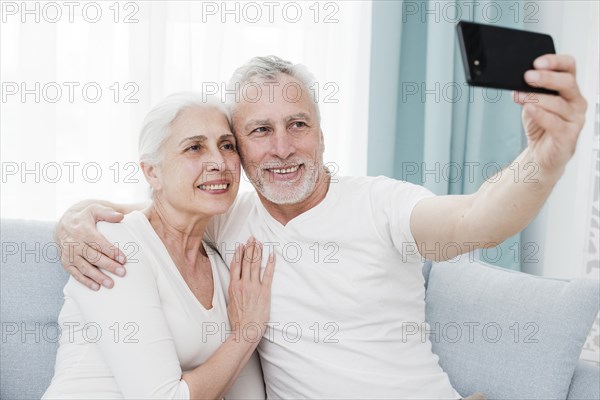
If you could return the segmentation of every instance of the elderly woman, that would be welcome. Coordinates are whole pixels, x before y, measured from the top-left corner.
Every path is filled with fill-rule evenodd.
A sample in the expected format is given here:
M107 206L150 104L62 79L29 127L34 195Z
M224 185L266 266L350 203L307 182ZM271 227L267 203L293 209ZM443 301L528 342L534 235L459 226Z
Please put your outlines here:
M230 273L217 252L202 241L210 217L227 212L237 195L240 175L240 162L233 136L224 110L219 103L206 103L199 94L173 94L151 111L145 119L139 142L141 167L152 189L152 203L145 211L129 213L120 224L98 223L98 229L118 246L129 250L127 274L112 290L91 291L72 277L64 288L65 302L58 320L63 330L57 356L55 375L43 398L206 398L265 398L264 387L260 366L255 349L266 328L270 309L270 289L275 263L273 254L269 256L261 279L262 245L251 238L245 245L238 245Z

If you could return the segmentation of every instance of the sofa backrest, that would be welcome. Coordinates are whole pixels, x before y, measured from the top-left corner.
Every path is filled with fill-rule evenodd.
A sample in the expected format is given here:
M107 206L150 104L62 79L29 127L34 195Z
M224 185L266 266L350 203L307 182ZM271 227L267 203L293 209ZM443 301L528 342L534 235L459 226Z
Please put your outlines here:
M54 364L58 343L61 333L56 321L63 303L62 290L68 278L67 274L60 265L58 248L53 241L54 223L46 222L2 219L0 223L1 241L0 294L1 313L0 370L0 399L27 399L40 398L49 384L54 372Z
M0 346L0 399L27 399L40 398L48 386L53 375L58 339L62 333L56 322L63 303L63 288L69 276L60 265L58 248L53 241L54 223L18 220L1 220L0 304L2 331ZM442 327L454 327L465 319L486 312L490 313L471 320L499 321L498 310L503 307L511 312L510 321L519 321L520 305L544 307L544 302L524 304L521 293L537 292L540 296L547 290L538 284L524 282L541 279L514 272L508 275L493 273L506 271L475 262L463 263L425 264L424 273L427 280L427 318L430 325L440 321ZM478 348L452 339L433 343L433 349L440 358L440 363L448 373L454 385L460 387L462 382L472 383L478 381L488 385L497 381L492 370L488 380L481 373L491 365L490 355L493 351L510 362L519 361L518 357L499 351L501 343L484 343L489 349ZM599 369L579 362L570 386L563 382L564 392L569 391L569 399L600 399ZM588 282L571 282L569 293L575 293L581 300L581 306L570 312L583 318L583 331L597 308L598 288ZM514 365L510 373L526 374L547 362L531 356L524 361L533 361L529 367ZM499 386L502 394L512 393L515 380ZM559 354L557 347L544 352L553 363ZM529 350L535 350L547 342L548 336L541 336L544 331L540 331L541 343L532 345ZM510 279L520 277L517 283L525 285L527 290L516 290ZM466 392L478 390L485 391L486 387L476 386L462 390ZM576 360L581 346L580 342L572 352ZM559 342L570 343L575 339L572 335ZM498 303L490 302L489 296L497 296ZM556 303L561 309L568 302L560 301ZM557 311L548 311L552 316L561 314ZM565 320L556 320L557 326L562 325ZM505 331L513 335L509 325ZM500 395L495 398L515 398ZM451 354L456 350L460 351L458 355ZM574 373L571 364L570 377ZM581 307L587 308L584 314ZM516 302L511 306L511 299ZM549 333L556 334L553 329Z

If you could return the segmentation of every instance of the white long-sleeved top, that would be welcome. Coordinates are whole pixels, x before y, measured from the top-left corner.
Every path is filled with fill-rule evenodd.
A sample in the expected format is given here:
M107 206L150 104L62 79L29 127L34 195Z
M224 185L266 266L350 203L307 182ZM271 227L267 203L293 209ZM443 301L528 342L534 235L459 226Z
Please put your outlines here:
M226 308L226 300L229 272L217 253L207 249L213 270L214 290L211 309L205 309L189 288L173 262L166 248L142 212L134 212L127 215L121 223L115 224L101 222L97 224L99 230L110 242L117 243L127 256L127 275L123 278L115 278L115 287L109 290L92 291L71 277L64 289L65 301L58 320L61 331L53 381L42 398L101 398L106 399L135 398L187 399L191 396L186 382L181 379L182 371L191 370L206 361L223 342L229 326ZM260 362L254 354L225 398L265 398Z

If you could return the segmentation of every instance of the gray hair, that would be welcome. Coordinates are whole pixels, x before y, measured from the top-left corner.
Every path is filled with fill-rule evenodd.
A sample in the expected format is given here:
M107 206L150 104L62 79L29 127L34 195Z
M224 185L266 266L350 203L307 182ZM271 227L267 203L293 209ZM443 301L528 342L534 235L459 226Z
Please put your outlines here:
M256 77L264 79L275 79L277 74L286 74L301 82L305 89L310 93L316 82L314 75L302 64L294 64L289 61L285 60L271 54L270 56L254 57L245 64L235 70L227 86L227 93L236 93L233 102L229 96L226 103L229 107L230 115L233 115L235 106L237 105L239 98L239 92L242 86ZM315 107L318 123L321 120L319 106L314 96L310 95Z
M193 107L213 107L224 113L229 121L229 117L227 107L216 97L209 96L196 92L180 92L171 95L164 99L147 114L143 122L139 137L138 148L139 160L150 165L156 165L160 163L163 157L162 150L162 146L169 137L171 124L183 110Z

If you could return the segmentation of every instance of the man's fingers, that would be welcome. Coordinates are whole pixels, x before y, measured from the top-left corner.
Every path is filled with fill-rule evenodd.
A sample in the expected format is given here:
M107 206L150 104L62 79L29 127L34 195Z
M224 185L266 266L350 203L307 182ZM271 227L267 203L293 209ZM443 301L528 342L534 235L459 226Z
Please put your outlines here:
M84 257L95 264L94 260L103 255L117 263L123 265L126 261L126 259L123 252L116 246L107 241L102 235L97 234L85 239L84 245Z
M101 250L101 245L95 242L77 242L71 239L66 241L61 242L61 263L66 267L74 264L81 271L80 265L85 261L85 265L90 265L96 270L100 268L113 273L118 276L124 276L126 272L124 265L116 262L111 258L106 256ZM98 283L102 283L102 280L97 280ZM108 244L109 248L114 247ZM102 277L106 276L102 273Z
M65 268L70 274L72 276L79 282L85 286L91 289L96 291L100 289L100 285L92 280L83 275L75 266L72 265Z
M539 57L534 61L534 67L537 69L542 69L559 71L566 72L576 75L576 64L575 60L572 56L568 55L547 54Z
M125 254L116 246L107 241L104 236L102 236L96 229L92 235L85 238L85 244L93 248L94 250L103 254L109 258L120 264L125 264L126 260Z
M97 221L104 221L116 223L121 221L125 216L121 213L116 211L112 208L97 204L95 204L89 207L96 222Z
M89 243L84 249L82 256L91 264L101 269L106 270L118 276L124 277L126 271L124 265L116 262L98 250L98 245L94 243Z
M108 257L121 264L124 264L126 260L125 254L121 250L114 246L95 230L93 235L87 238L86 242L90 245L93 243L97 245L100 249L100 251ZM124 216L122 213L117 212L113 209L102 205L95 204L88 207L94 220L94 222L103 221L114 223L120 222Z
M572 73L543 70L530 70L525 72L524 79L530 86L548 89L557 90L561 96L568 100L572 100L577 99L581 96L575 77Z
M110 277L105 274L98 268L94 265L90 264L86 259L79 257L74 264L82 274L99 284L107 288L112 288L114 285L114 281Z
M526 104L524 108L524 113L528 115L535 123L547 131L555 130L560 131L567 131L565 126L567 123L555 114L548 111L536 105L530 104Z
M244 247L241 243L236 245L234 256L230 266L230 281L238 281L241 277L241 266L244 254Z
M115 281L100 271L100 267L119 276L125 276L125 270L124 266L116 262L101 252L100 245L97 243L89 242L75 247L75 252L71 254L63 254L63 263L74 266L80 273L107 288L112 288ZM82 253L76 253L78 249ZM73 271L69 268L65 268L69 271Z
M560 116L563 120L573 122L580 122L576 120L581 116L577 113L576 113L571 104L561 97L552 95L536 93L529 93L515 92L514 97L516 102L523 105L529 103L533 104Z

